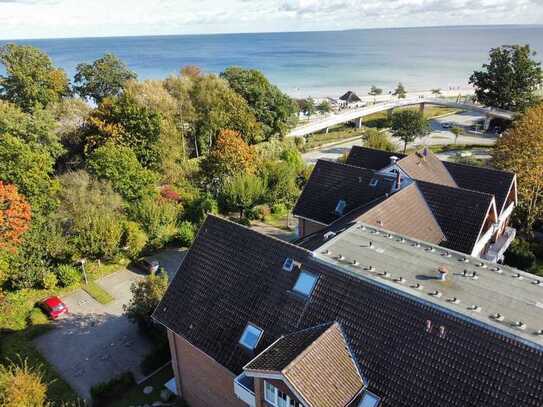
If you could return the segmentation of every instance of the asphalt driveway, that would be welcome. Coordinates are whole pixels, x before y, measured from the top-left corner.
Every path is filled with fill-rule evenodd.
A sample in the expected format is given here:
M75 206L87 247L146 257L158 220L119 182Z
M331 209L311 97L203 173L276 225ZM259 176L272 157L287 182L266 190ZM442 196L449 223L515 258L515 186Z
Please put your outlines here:
M152 349L152 345L147 338L141 335L136 325L131 323L123 314L122 305L128 303L131 297L130 288L132 283L145 276L138 271L124 269L98 280L98 283L116 299L105 306L97 302L80 288L63 299L70 311L68 315L55 322L56 328L34 340L38 349L80 396L86 399L90 399L90 388L95 384L107 381L126 370L132 370L137 380L144 377L139 365L144 356ZM184 251L174 250L167 250L156 255L169 273L175 273L184 255Z

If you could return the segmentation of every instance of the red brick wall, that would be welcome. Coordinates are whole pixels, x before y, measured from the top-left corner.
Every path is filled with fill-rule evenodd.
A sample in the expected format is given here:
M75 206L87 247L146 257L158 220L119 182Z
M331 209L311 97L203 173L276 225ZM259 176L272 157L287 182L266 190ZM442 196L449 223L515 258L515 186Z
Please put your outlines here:
M174 372L179 372L178 384L180 382L182 397L192 407L248 407L234 395L233 381L236 376L224 367L184 339L176 334L170 334L170 347L175 349L177 353L177 361L173 359L175 357L172 351L172 363L174 366Z
M318 223L316 223L303 219L299 219L298 233L300 238L301 238L316 232L326 227Z

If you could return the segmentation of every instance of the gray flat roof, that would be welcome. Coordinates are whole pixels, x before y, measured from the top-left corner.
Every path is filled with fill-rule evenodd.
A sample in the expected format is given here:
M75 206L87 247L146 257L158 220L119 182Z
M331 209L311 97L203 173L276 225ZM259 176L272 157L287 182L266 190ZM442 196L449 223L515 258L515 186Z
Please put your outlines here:
M474 322L524 340L529 344L539 348L543 348L543 278L509 267L492 263L460 253L363 224L357 223L336 236L330 238L314 251L315 258L394 290L398 290L410 296L434 305ZM438 268L448 271L446 280L442 281Z

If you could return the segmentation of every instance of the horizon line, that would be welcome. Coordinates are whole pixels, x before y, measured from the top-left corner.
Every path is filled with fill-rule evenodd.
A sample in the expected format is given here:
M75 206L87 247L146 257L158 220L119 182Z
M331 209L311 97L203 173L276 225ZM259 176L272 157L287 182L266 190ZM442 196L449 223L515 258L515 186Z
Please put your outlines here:
M239 35L280 34L311 33L339 32L358 31L398 30L411 29L427 29L450 28L480 28L503 27L507 28L522 27L543 27L543 24L536 24L528 23L526 24L518 23L510 24L487 24L443 25L417 26L378 27L360 28L338 29L306 30L292 31L285 31L227 32L169 34L137 34L115 35L82 36L64 37L36 37L14 38L0 38L0 42L19 41L65 40L86 39L121 38L161 37L202 36Z

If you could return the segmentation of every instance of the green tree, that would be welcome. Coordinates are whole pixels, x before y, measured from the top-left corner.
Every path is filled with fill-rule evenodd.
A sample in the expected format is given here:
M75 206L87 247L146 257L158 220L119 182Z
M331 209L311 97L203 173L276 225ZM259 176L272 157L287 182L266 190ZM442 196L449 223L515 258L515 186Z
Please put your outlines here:
M143 279L133 283L130 289L132 294L132 298L128 304L123 306L124 311L129 320L137 324L143 331L155 329L153 321L151 317L152 314L164 295L168 285L168 277L166 273L157 274L152 274L148 275Z
M44 381L44 376L40 368L34 368L30 367L27 360L19 360L19 363L9 362L0 366L0 406L46 407L47 385Z
M297 109L295 104L291 98L285 94L277 87L269 82L268 80L260 71L252 69L245 69L238 67L228 67L220 76L227 80L230 86L245 99L259 122L263 124L263 128L266 140L273 136L284 136L287 130L292 117L296 114Z
M396 151L396 147L390 138L386 133L374 128L366 128L362 137L365 147L392 152Z
M119 96L125 83L130 80L135 80L137 77L136 73L132 71L116 56L110 53L108 53L96 60L92 64L82 63L77 65L73 88L82 98L90 98L99 104L105 97L112 96Z
M5 66L6 76L0 76L0 97L12 102L27 112L33 111L37 106L46 107L52 102L58 101L69 94L69 82L63 70L56 68L47 54L36 48L24 45L8 44L0 48L0 62Z
M292 208L300 194L300 190L298 186L298 173L297 168L286 161L266 161L260 171L264 184L263 199L271 206L278 204L283 204L288 208ZM250 207L255 206L251 204Z
M514 215L518 223L527 235L533 234L533 226L535 222L543 217L543 103L529 109L513 123L513 127L506 131L503 136L498 139L493 152L493 165L497 168L513 172L517 174L518 196L519 201Z
M464 134L464 129L461 127L452 127L450 131L454 134L455 140L455 144L457 144L458 137Z
M375 101L377 96L381 95L383 93L383 89L379 88L374 85L372 85L370 90L367 94L374 97L374 103Z
M123 247L125 247L127 253L130 258L134 259L138 258L148 242L148 238L144 230L135 222L129 221L124 223Z
M158 147L161 131L161 115L149 107L143 106L132 96L124 94L119 97L108 98L104 99L97 109L92 112L88 120L88 127L85 147L88 154L109 141L117 144L129 147L134 151L140 163L146 167L155 168L160 167L160 156Z
M127 201L133 201L154 193L154 184L156 177L153 172L143 167L138 160L135 154L130 148L110 143L108 143L93 151L87 162L87 167L90 173L100 179L104 179L110 181L112 186L115 191L123 196Z
M314 99L310 97L310 98L298 100L300 111L308 117L310 117L316 113L317 112L317 108Z
M262 180L258 176L247 174L238 174L227 181L223 188L222 197L227 207L239 210L240 215L240 219L243 219L244 211L251 208L261 200L265 192L265 186Z
M392 129L392 135L400 139L404 142L404 154L408 143L412 142L417 138L426 136L430 131L430 126L428 120L426 120L421 112L415 110L405 109L393 113L392 118L391 131Z
M483 69L472 74L469 81L474 87L477 100L484 105L514 111L522 111L538 102L535 92L543 83L543 76L540 62L534 60L535 52L531 51L529 45L511 45L491 49L489 63L483 64Z
M326 101L323 101L316 106L317 111L322 114L328 113L332 111L332 107L329 101L324 100Z
M407 94L407 92L403 84L400 81L397 86L393 94L393 95L398 97L398 99L405 99Z

